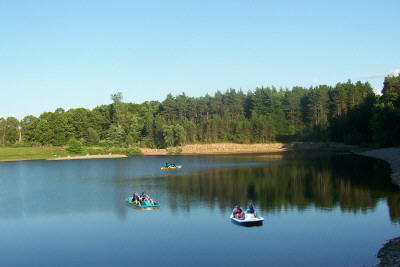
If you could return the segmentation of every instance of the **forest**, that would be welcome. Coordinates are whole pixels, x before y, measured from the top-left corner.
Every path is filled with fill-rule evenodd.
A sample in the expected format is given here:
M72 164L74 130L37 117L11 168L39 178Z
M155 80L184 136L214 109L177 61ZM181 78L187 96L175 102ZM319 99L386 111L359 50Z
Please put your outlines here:
M290 89L277 89L273 87L260 87L246 93L240 90L231 89L224 92L217 91L214 96L188 97L185 93L175 96L168 94L164 101L147 101L140 104L124 102L121 92L111 95L112 103L108 105L100 105L92 109L78 108L66 110L59 108L52 112L44 112L38 117L27 115L20 121L14 117L0 118L0 146L24 145L28 146L64 146L71 140L77 141L84 145L130 147L135 146L155 148L162 148L192 143L214 143L223 142L246 143L259 143L304 141L341 142L358 145L372 144L384 147L400 145L400 77L387 76L384 81L383 88L380 95L375 94L369 83L353 82L338 83L334 86L323 85L307 88L297 86Z

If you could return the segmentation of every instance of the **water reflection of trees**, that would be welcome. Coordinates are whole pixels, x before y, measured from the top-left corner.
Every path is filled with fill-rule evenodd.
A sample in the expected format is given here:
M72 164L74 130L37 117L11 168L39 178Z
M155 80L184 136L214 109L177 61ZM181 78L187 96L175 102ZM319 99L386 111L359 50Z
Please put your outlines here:
M273 212L278 210L295 208L299 210L303 210L313 207L324 209L332 209L338 207L343 211L350 212L364 212L370 209L374 209L380 199L385 198L388 204L392 221L400 221L400 194L397 188L391 184L389 170L384 162L346 155L314 159L288 159L283 163L260 167L226 168L210 169L190 176L170 177L168 181L168 189L172 198L170 202L172 208L177 208L179 203L182 208L189 209L191 203L206 203L212 208L217 204L221 210L229 209L237 203L244 205L251 201L255 203L265 211Z
M2 165L0 171L0 219L42 216L58 214L72 214L105 213L113 211L122 219L128 211L123 200L134 191L146 190L165 207L169 205L172 210L188 210L198 205L225 210L229 210L237 203L244 205L251 201L266 212L273 212L286 209L304 210L312 208L327 209L338 208L347 212L361 212L374 209L379 201L386 200L392 221L400 221L400 194L398 189L390 183L389 168L384 162L354 156L302 155L298 153L285 154L284 158L272 161L271 157L263 155L225 156L227 162L237 162L241 164L232 169L232 164L222 164L221 157L199 158L190 158L204 163L201 168L185 168L176 174L190 173L186 176L171 177L172 171L159 178L152 173L148 176L146 170L160 166L158 160L143 158L132 160L79 161L75 162L22 162ZM268 165L242 164L256 161L266 162ZM227 166L223 168L215 168L215 166Z

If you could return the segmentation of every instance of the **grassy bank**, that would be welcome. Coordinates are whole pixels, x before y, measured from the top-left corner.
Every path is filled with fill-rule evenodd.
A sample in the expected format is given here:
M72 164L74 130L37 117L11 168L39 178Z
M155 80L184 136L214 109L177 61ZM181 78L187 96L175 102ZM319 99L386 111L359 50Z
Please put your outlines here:
M304 142L302 143L283 143L261 144L237 144L229 143L207 144L194 144L164 149L136 148L124 148L114 147L110 148L102 147L84 147L81 153L71 153L67 151L65 147L54 147L50 146L34 147L0 147L0 161L35 160L71 159L106 158L111 158L127 156L156 155L173 155L180 154L185 155L208 154L224 154L247 153L256 153L283 152L293 150L349 150L351 147L345 145L333 143L322 143Z
M43 147L0 147L0 161L5 161L28 160L38 160L49 159L68 156L68 153L64 150L60 148L56 147L48 146Z
M116 156L114 155L133 156L137 156L142 155L142 152L136 148L113 148L91 147L84 147L81 153L71 153L67 151L65 147L41 146L37 146L35 147L0 147L0 161L8 161L31 160L41 160L64 159L68 159L101 158L111 158Z

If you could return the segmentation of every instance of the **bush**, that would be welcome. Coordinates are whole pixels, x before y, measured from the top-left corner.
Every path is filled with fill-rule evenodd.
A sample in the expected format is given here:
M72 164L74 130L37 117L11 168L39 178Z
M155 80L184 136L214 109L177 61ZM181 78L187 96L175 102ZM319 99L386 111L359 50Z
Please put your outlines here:
M168 148L167 150L167 154L170 155L178 155L182 153L182 148L180 147L175 148L175 151L174 148L170 147L172 148Z
M174 155L175 153L173 149L172 148L168 148L167 150L167 154L170 155Z
M81 153L83 150L81 142L75 139L76 138L71 138L68 142L68 146L67 151L73 153Z
M92 145L98 144L100 139L98 134L97 131L92 128L88 128L88 143Z
M127 149L126 154L128 157L143 156L143 152L137 147L133 147L129 149Z

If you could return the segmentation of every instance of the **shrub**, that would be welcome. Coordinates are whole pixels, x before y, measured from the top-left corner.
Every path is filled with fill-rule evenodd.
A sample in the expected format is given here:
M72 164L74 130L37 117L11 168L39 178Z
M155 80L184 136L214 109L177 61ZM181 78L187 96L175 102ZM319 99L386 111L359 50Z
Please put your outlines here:
M100 139L98 134L97 131L92 128L88 128L88 143L92 145L98 144Z
M68 142L68 146L67 151L73 153L81 153L83 149L82 146L81 142L74 138L71 138Z
M168 148L167 150L167 154L170 155L174 155L175 153L173 149L172 148Z
M129 149L127 149L126 154L128 157L143 156L143 152L137 147L133 147Z

